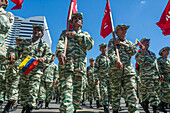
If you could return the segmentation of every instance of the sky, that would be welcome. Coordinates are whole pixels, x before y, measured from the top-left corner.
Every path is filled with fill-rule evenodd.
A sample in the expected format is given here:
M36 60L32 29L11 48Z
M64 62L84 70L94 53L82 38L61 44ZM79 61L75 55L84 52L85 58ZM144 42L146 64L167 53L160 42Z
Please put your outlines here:
M162 14L169 0L110 0L111 11L113 19L114 27L117 25L122 24L130 25L130 28L128 29L126 39L134 43L136 39L148 38L152 40L150 40L150 45L149 50L155 53L157 57L160 57L158 53L159 53L160 49L166 46L170 46L170 35L166 36L163 35L161 30L155 23L159 21ZM16 10L12 10L10 9L16 5L10 1L8 6L6 10L11 12L15 15L23 18L27 18L37 16L46 16L47 23L52 40L52 47L51 49L53 53L55 53L57 44L60 36L61 32L66 29L66 24L69 7L71 0L24 0L22 9ZM95 58L100 55L99 46L101 43L108 43L112 37L112 33L104 39L100 35L100 30L106 4L106 0L77 0L77 4L78 12L83 12L83 25L82 30L87 32L93 37L94 41L94 45L92 49L87 52L87 61L89 66L89 60L91 57ZM134 65L135 61L134 55L132 58L132 62ZM58 61L56 57L55 63L58 64Z

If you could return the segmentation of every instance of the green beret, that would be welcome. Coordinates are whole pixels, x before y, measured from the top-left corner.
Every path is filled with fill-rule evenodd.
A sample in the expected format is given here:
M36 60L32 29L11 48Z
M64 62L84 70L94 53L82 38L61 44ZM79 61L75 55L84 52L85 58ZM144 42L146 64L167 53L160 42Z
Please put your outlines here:
M99 45L100 48L105 46L106 48L107 46L107 44L105 43L103 43Z
M7 4L3 5L3 9L6 9L8 5L8 0L6 0L7 2Z
M23 40L25 38L21 37L16 37L16 40Z
M32 27L35 28L40 28L43 34L44 34L44 26L42 25L37 25L33 24Z
M83 21L83 13L73 13L71 19L72 19L77 16L82 18Z
M127 28L131 27L129 25L119 24L121 25L117 25L115 29L115 32L119 31L118 30L118 29L123 28L129 29Z
M159 55L162 55L162 52L166 50L167 48L170 52L170 47L166 47L162 48L159 52Z
M89 61L94 61L94 58L90 58Z
M143 37L140 41L142 44L145 40L150 41L150 39L144 38Z

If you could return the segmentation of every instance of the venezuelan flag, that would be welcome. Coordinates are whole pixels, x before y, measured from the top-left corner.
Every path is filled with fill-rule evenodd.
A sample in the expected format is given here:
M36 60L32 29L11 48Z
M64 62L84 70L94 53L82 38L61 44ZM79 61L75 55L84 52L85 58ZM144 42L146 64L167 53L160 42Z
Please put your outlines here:
M32 57L28 56L22 61L24 62L21 62L20 66L19 64L19 69L20 69L27 75L38 63L38 61Z
M134 45L137 47L140 45L141 45L139 40L137 38L136 41Z

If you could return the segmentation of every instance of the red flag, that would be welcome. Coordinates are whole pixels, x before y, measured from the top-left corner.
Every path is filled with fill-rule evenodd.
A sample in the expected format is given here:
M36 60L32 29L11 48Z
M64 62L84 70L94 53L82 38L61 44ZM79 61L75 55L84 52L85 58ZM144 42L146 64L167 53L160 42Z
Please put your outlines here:
M170 35L170 1L169 1L163 13L162 14L160 21L156 23L161 29L163 32L162 32L166 37L166 35Z
M70 13L78 13L77 12L77 0L71 0L70 4L69 9L67 20L67 29L69 27L69 29L73 29L72 28L71 22L69 26L69 18ZM70 11L71 9L71 5L73 2L73 7L72 12Z
M107 4L106 4L104 16L102 22L101 30L100 35L104 38L109 35L112 31L111 22L110 18L110 14L109 14L111 11L109 0L107 0Z
M11 10L17 9L21 9L22 8L23 0L11 0L12 2L16 4L16 6L14 6Z

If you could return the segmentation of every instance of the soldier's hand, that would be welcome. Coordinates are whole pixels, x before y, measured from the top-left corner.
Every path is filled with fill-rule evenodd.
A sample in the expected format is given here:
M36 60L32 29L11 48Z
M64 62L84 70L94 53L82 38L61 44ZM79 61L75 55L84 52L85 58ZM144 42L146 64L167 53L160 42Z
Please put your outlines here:
M74 38L76 35L76 33L72 31L73 32L67 31L66 34L66 36Z
M66 60L66 56L65 55L61 55L58 57L59 63L59 65L64 65Z
M3 5L7 4L6 1L7 0L1 0L0 3L0 7L4 6Z
M15 55L11 54L13 55L9 55L8 59L10 62L14 62L15 61L14 58L15 60Z
M124 45L124 43L123 43L118 40L117 41L116 39L115 44L122 45Z
M88 82L86 82L86 86L88 86Z
M95 84L98 84L98 80L96 78L95 80Z
M57 80L54 81L54 86L56 86L57 82Z
M39 58L38 61L42 63L45 61L44 58Z
M160 74L161 77L160 78L161 83L163 83L164 77L164 75Z
M116 66L119 71L122 71L123 69L123 65L120 61L116 61Z

